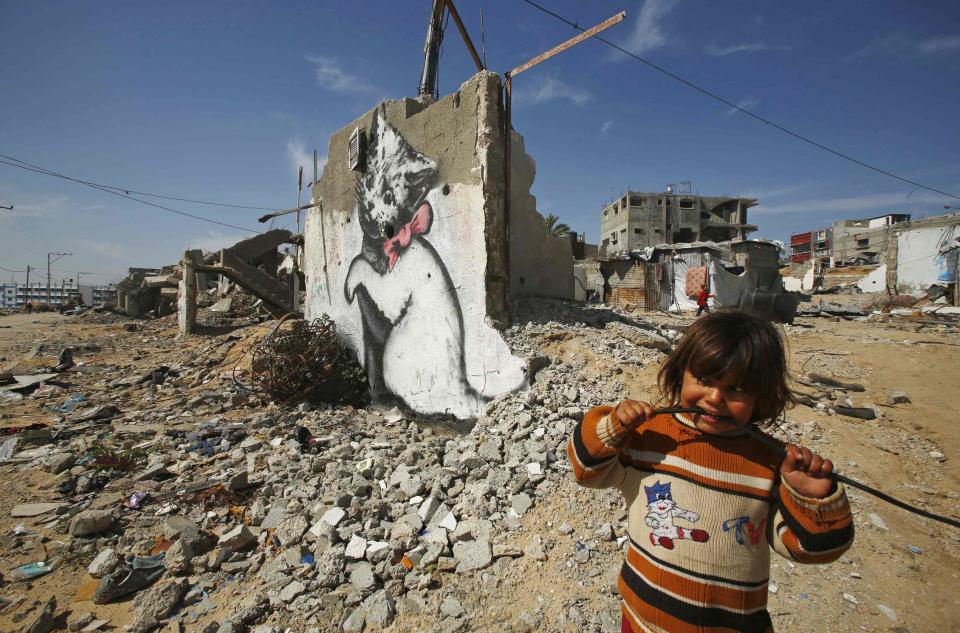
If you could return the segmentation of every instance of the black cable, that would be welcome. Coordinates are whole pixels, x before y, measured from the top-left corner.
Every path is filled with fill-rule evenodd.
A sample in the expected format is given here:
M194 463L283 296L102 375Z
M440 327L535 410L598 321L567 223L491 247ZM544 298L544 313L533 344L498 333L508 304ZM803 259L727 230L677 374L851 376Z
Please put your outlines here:
M960 528L960 521L924 510L895 498L879 490L834 471L831 475L835 480L859 489L880 499L910 512L951 526ZM786 452L782 443L774 438L763 433L751 425L746 425L733 432L718 434L723 437L735 437L750 434L770 446L775 448L785 456ZM676 413L703 414L704 410L694 407L670 407L655 410L654 414L672 414ZM729 418L718 416L722 419L733 421Z
M225 207L258 210L277 210L272 208L261 207L223 203L196 200L137 191L126 187L112 186L90 181L78 180L84 184L93 185L126 193L177 201L199 204ZM0 157L33 167L37 167L19 159L6 155L0 154Z
M213 220L140 199L127 194L118 192L101 185L64 175L45 168L27 163L18 159L11 159L18 162L11 162L4 160L0 160L0 164L4 164L28 171L56 177L84 185L120 197L173 213L210 223L247 232L258 233L262 231L234 225Z
M593 38L599 41L693 89L788 135L858 165L895 179L936 193L948 197L960 200L960 196L933 188L897 175L859 160L851 156L831 148L739 106L725 98L710 91L650 61L639 56L596 34ZM522 0L540 11L548 14L581 32L586 31L576 23L565 18L531 0Z

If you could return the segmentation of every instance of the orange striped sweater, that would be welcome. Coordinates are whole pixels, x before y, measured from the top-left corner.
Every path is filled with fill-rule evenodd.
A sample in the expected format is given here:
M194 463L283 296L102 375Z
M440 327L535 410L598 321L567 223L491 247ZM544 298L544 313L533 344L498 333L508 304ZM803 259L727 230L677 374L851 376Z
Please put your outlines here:
M778 477L781 460L775 449L750 436L724 437L700 433L685 416L658 415L630 433L611 415L612 407L596 407L587 413L568 441L568 456L578 483L597 488L617 487L624 495L628 509L628 543L618 585L623 600L621 612L636 633L694 633L763 632L773 630L766 606L769 575L769 546L788 559L804 563L826 563L837 559L851 546L854 530L849 506L842 483L827 499L803 498Z

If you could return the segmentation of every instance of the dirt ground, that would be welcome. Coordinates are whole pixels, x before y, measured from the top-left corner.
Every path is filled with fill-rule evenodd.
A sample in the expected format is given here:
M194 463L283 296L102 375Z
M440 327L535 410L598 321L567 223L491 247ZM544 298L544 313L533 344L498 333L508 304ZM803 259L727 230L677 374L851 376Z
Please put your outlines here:
M909 318L850 321L816 317L786 327L794 376L811 370L865 385L866 392L852 394L855 406L874 406L880 417L870 421L841 416L799 405L788 413L787 434L835 461L840 471L920 508L958 519L960 494L960 440L955 419L960 407L951 400L960 375L960 339L955 328ZM777 633L799 633L811 630L933 633L960 629L960 530L900 510L860 491L850 490L857 531L854 547L838 562L825 566L800 566L773 555L770 609ZM599 612L615 618L617 606L614 583L623 556L615 543L596 536L601 523L616 523L623 507L618 494L582 489L568 478L555 493L541 500L523 518L523 528L500 536L498 542L524 549L536 535L544 540L546 560L500 558L492 567L474 576L444 575L442 593L456 596L471 615L469 631L580 630ZM177 343L174 323L154 324L146 331L128 331L124 323L92 323L52 314L0 316L0 368L52 365L62 344L87 345L92 351L78 355L84 363L117 365L134 373L192 354L209 343L200 337ZM88 610L112 621L104 630L119 630L133 620L129 601L99 607L88 600L92 581L85 569L93 555L78 551L63 567L31 583L3 583L0 597L24 599L0 614L0 631L18 630L34 616L14 620L31 602L38 605L52 595L74 615ZM44 558L44 548L57 548L57 534L37 521L9 517L14 504L36 501L60 501L48 472L19 472L0 465L0 534L9 535L17 523L50 535L47 541L0 538L0 570L6 579L15 566ZM583 376L616 373L634 398L652 398L657 366L622 365L592 350L575 337L546 344L548 355L567 361L584 363ZM402 632L442 630L433 603L417 612L403 609L387 631ZM21 426L53 417L35 402L0 404L0 427ZM224 587L216 604L222 612L244 596L241 586ZM590 563L576 567L571 561L577 541L590 547ZM912 402L887 406L887 396L894 391L906 392ZM196 630L219 616L214 613L185 629ZM677 324L685 320L663 315L649 318ZM570 535L557 532L563 522L574 528ZM877 526L870 514L880 518L886 529ZM236 358L242 342L230 353Z

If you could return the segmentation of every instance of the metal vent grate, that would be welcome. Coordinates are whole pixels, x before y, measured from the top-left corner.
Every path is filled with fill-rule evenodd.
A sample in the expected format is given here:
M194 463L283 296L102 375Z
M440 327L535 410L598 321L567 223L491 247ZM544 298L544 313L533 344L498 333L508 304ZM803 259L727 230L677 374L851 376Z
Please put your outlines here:
M363 131L358 126L350 136L349 141L348 153L349 165L351 170L361 172L365 170L365 136Z

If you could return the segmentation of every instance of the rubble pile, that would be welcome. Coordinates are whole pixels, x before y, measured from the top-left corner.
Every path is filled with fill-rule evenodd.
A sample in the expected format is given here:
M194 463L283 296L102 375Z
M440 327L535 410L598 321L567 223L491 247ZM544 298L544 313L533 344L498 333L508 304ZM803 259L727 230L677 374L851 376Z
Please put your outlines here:
M519 605L500 630L609 630L619 624L614 582L627 527L618 492L577 489L570 481L565 442L587 409L625 397L632 386L624 373L645 368L654 372L688 321L667 315L644 318L618 311L543 300L520 303L518 321L504 333L514 354L528 359L530 389L494 399L471 427L416 420L403 410L275 402L242 386L251 380L249 353L273 326L257 325L214 336L193 337L185 348L169 345L175 332L171 318L139 323L122 343L105 337L103 346L130 349L129 361L92 362L99 347L76 345L78 365L56 384L39 388L16 405L38 410L46 421L0 435L0 470L24 478L43 472L46 486L13 507L11 542L0 554L4 576L15 583L0 593L0 609L10 609L42 627L57 611L57 603L26 604L27 587L50 575L73 573L80 578L74 601L91 601L89 612L69 614L72 630L94 630L109 624L98 607L130 599L133 631L363 631L388 627L400 614L424 623L422 630L467 631L484 610L484 603L532 573L568 579L579 586L602 587L591 603L572 592L549 614L543 602ZM774 427L774 435L829 451L830 432L822 421L800 421L807 412L831 411L843 416L866 372L842 354L816 356L801 374L816 410L802 408ZM885 447L916 459L946 459L936 444L903 431L889 430ZM556 348L567 342L609 361L610 371L599 372L576 353L568 363ZM569 514L532 531L528 520L541 508L565 503ZM888 401L872 406L908 406L909 394L891 392ZM911 483L922 491L942 485L935 476ZM580 519L587 504L598 504L605 512ZM805 336L809 328L787 326L792 335ZM785 568L774 577L786 587ZM872 520L858 513L858 528Z

